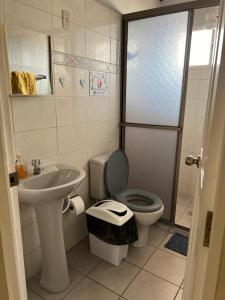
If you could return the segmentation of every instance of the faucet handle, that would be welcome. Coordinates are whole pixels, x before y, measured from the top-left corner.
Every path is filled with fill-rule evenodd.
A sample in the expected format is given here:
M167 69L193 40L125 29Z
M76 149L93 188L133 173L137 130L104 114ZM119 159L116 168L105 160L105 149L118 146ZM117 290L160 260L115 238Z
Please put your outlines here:
M31 162L32 166L36 167L41 165L41 163L40 159L33 159Z

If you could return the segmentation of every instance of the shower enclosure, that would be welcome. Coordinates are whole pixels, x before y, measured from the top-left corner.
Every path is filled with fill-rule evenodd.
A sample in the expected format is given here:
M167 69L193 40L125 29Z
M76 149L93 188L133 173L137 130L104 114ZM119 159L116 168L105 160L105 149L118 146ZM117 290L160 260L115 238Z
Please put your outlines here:
M129 187L145 189L158 195L162 198L165 208L163 220L168 223L175 223L176 207L178 196L178 185L180 190L179 178L181 173L180 168L182 164L184 154L190 154L181 151L183 146L184 122L186 115L186 102L187 86L189 90L188 73L190 61L191 44L193 37L193 22L197 9L214 6L220 1L195 1L193 2L136 13L125 15L123 19L123 35L124 41L122 57L122 83L121 146L127 154L130 166ZM192 54L191 59L196 59Z

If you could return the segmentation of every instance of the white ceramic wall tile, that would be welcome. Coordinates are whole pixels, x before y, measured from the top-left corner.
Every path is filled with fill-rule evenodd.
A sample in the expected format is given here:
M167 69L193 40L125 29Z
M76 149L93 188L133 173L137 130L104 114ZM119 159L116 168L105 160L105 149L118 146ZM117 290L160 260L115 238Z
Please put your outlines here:
M198 98L199 94L200 86L200 80L194 80L190 79L192 80L188 80L187 91L187 98Z
M88 148L88 158L89 160L93 157L106 153L111 152L113 150L112 146L112 142L107 142L109 143L100 143L97 145L90 145Z
M40 241L38 229L36 221L23 228L22 232L23 236L23 245L24 253L27 254L29 253L40 246Z
M106 121L103 122L99 122L93 123L88 124L88 148L90 147L97 146L101 144L105 144L112 141L112 136L110 135L111 131L110 122Z
M89 28L102 34L110 36L110 11L109 9L93 0L86 0L86 26Z
M65 246L67 250L71 248L80 241L88 234L87 232L86 219L85 214L81 214L77 216L73 215L69 215L65 214L63 218L64 237L65 245Z
M77 151L80 150L84 150L86 146L87 128L86 124L81 124L79 125L75 125L60 127L58 127L58 153L60 154L64 154Z
M106 62L110 62L110 38L101 34L97 33L93 31L88 30L86 31L87 47L87 56L88 58L102 61Z
M16 1L32 7L35 8L51 13L51 0L14 0Z
M26 278L29 279L31 278L40 270L41 266L41 248L38 248L33 251L25 256L25 262Z
M202 68L190 67L188 73L188 80L194 79L192 80L201 79L202 75Z
M120 98L110 98L110 120L119 120L120 118Z
M86 70L78 68L59 65L55 65L54 67L55 73L55 90L56 96L86 96L87 89L86 87L87 83ZM82 87L81 82L82 80L85 84L86 85Z
M20 98L16 97L12 99L13 116L14 120L14 126L15 132L26 130L38 129L54 127L56 126L55 103L55 98L44 98L32 97Z
M208 99L209 88L210 80L201 80L200 85L199 97L204 99Z
M195 117L196 115L197 108L199 101L198 99L194 98L188 98L186 99L185 112L185 118L188 117Z
M62 10L66 10L70 12L71 17L71 21L78 24L83 25L85 25L85 1L83 0L52 0L52 8L53 14L58 16L61 17L62 15Z
M79 25L71 23L70 29L68 30L64 29L62 26L62 19L57 17L53 17L53 27L54 33L53 31L54 39L54 50L70 54L86 57L86 45L85 28Z
M103 121L109 120L109 98L100 96L98 97L94 96L92 97L88 97L87 104L87 120L88 122Z
M113 11L112 10L110 15L111 23L111 37L112 37L116 39L120 40L121 30L121 16L120 14Z
M120 76L117 74L110 74L110 97L115 98L119 98L120 94Z
M119 65L120 63L120 42L118 40L112 39L111 40L111 63L114 64Z
M5 22L8 24L14 25L20 27L29 29L45 33L50 34L52 30L52 26L51 15L42 11L33 8L22 4L12 0L9 0L5 1Z
M51 128L49 129L36 130L34 131L19 132L15 134L16 144L17 149L20 149L23 155L24 159L25 162L29 162L30 164L31 159L37 158L44 159L42 158L55 157L57 154L57 145L56 128Z
M88 165L88 163L85 151L79 149L79 150L67 154L61 155L59 157L59 163L61 164L70 165L74 167L85 169L87 169Z
M59 126L72 125L86 122L86 105L87 101L86 98L71 98L67 97L69 98L56 98L56 104L57 124Z

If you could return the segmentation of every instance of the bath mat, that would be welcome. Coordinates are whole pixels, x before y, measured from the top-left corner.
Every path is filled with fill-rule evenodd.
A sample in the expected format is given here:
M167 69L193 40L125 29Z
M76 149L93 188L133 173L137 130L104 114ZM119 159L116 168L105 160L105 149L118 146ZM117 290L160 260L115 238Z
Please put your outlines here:
M165 248L169 249L185 256L187 256L188 244L188 237L185 236L177 233L175 233L165 245Z

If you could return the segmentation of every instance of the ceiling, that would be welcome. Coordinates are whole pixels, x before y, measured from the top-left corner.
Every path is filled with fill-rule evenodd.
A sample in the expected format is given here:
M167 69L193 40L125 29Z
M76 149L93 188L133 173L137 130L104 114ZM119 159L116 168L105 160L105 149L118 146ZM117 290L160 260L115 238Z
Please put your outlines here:
M98 2L115 10L121 13L122 14L139 11L141 10L150 9L156 7L158 7L162 5L160 0L95 0Z

